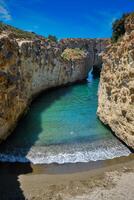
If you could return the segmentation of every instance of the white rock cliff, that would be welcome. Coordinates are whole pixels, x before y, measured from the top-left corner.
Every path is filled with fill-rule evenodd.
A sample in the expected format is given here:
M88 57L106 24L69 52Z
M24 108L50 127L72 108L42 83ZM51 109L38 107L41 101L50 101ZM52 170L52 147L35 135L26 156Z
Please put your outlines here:
M46 39L42 37L38 37L32 40L28 39L18 38L14 36L11 32L4 31L4 33L1 33L0 40L0 141L5 140L15 127L17 122L25 111L30 103L34 96L43 91L49 88L55 87L75 82L80 81L86 78L93 65L98 63L99 64L101 63L101 59L98 54L103 51L107 45L107 40L95 39L71 39L63 40L59 42L53 42ZM72 48L75 49L75 47L83 49L81 50L77 49L75 55L70 58L69 60L62 57L63 53L66 48L70 48L70 53Z
M130 147L134 149L134 14L126 19L125 26L126 33L118 42L110 46L104 54L103 57L103 65L101 73L99 91L99 95L98 110L97 112L102 122L110 127L119 139L120 139L124 142Z

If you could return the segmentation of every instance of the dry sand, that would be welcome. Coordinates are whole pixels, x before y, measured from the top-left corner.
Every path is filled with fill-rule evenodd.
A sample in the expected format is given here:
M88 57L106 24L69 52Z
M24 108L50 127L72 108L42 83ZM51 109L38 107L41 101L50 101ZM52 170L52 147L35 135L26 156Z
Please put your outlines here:
M14 200L24 199L33 200L134 200L134 155L132 154L129 156L105 161L101 161L82 164L82 163L75 164L61 165L60 166L55 164L51 165L31 165L32 171L29 173L24 174L25 171L23 166L23 171L19 165L15 166L15 169L10 169L13 167L9 166L8 167L10 170L4 172L5 167L2 165L2 171L0 175L0 178L3 177L3 182L10 183L10 188L12 191L11 193L10 190L7 192L5 187L4 195L0 196L0 200L7 200L5 199ZM17 178L17 183L19 186L20 191L15 192L14 185L12 179L15 175ZM17 172L19 168L19 173Z

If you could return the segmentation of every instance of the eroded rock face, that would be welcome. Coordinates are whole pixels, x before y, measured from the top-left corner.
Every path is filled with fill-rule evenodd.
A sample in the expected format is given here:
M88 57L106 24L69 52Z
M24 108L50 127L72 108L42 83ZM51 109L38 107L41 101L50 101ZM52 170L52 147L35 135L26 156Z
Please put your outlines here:
M38 38L31 41L25 39L25 40L12 37L12 34L3 34L0 38L0 140L5 140L15 127L18 120L27 108L33 97L42 91L46 89L59 86L78 81L85 79L88 73L91 69L94 62L100 62L100 58L99 55L107 44L107 40L102 40L100 45L100 40L87 40L87 43L88 48L83 49L84 53L80 57L70 60L63 59L61 55L68 46L69 40L62 41L57 43L53 42L49 42L48 40ZM69 48L79 48L79 42L83 44L83 41L78 41L74 39L72 44L69 45ZM84 39L83 47L86 42ZM96 44L96 51L94 49ZM105 45L102 45L103 41ZM93 44L90 47L90 43Z
M89 52L89 56L91 65L100 66L100 68L102 64L102 60L101 56L99 56L105 49L110 43L110 40L108 39L81 39L77 38L79 39L65 39L61 40L61 42L64 48L78 48L83 49Z
M126 33L124 37L120 41L108 48L106 53L103 56L103 66L101 74L99 92L99 97L98 114L101 120L106 124L108 124L116 135L129 146L134 149L134 15L132 19L127 19L126 26Z

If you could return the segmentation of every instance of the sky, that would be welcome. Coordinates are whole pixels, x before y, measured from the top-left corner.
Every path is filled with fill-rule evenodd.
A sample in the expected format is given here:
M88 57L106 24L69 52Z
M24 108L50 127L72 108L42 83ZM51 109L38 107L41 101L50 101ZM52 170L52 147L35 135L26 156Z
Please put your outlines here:
M118 18L124 13L134 11L134 0L54 0L0 0L0 20L6 23L22 29L28 31L32 31L45 36L48 36L49 34L57 36L59 39L64 38L106 38L111 36L112 26L113 21Z

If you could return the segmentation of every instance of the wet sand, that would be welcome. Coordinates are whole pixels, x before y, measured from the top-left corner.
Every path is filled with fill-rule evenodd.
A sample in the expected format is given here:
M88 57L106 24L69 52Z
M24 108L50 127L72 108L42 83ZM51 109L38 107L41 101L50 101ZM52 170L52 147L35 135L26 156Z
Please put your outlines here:
M125 157L117 158L110 160L85 163L70 164L60 165L56 164L46 165L15 164L3 163L0 164L0 200L13 199L26 199L30 200L34 199L41 200L39 199L46 200L91 200L129 200L134 200L134 154L129 155L131 156Z

